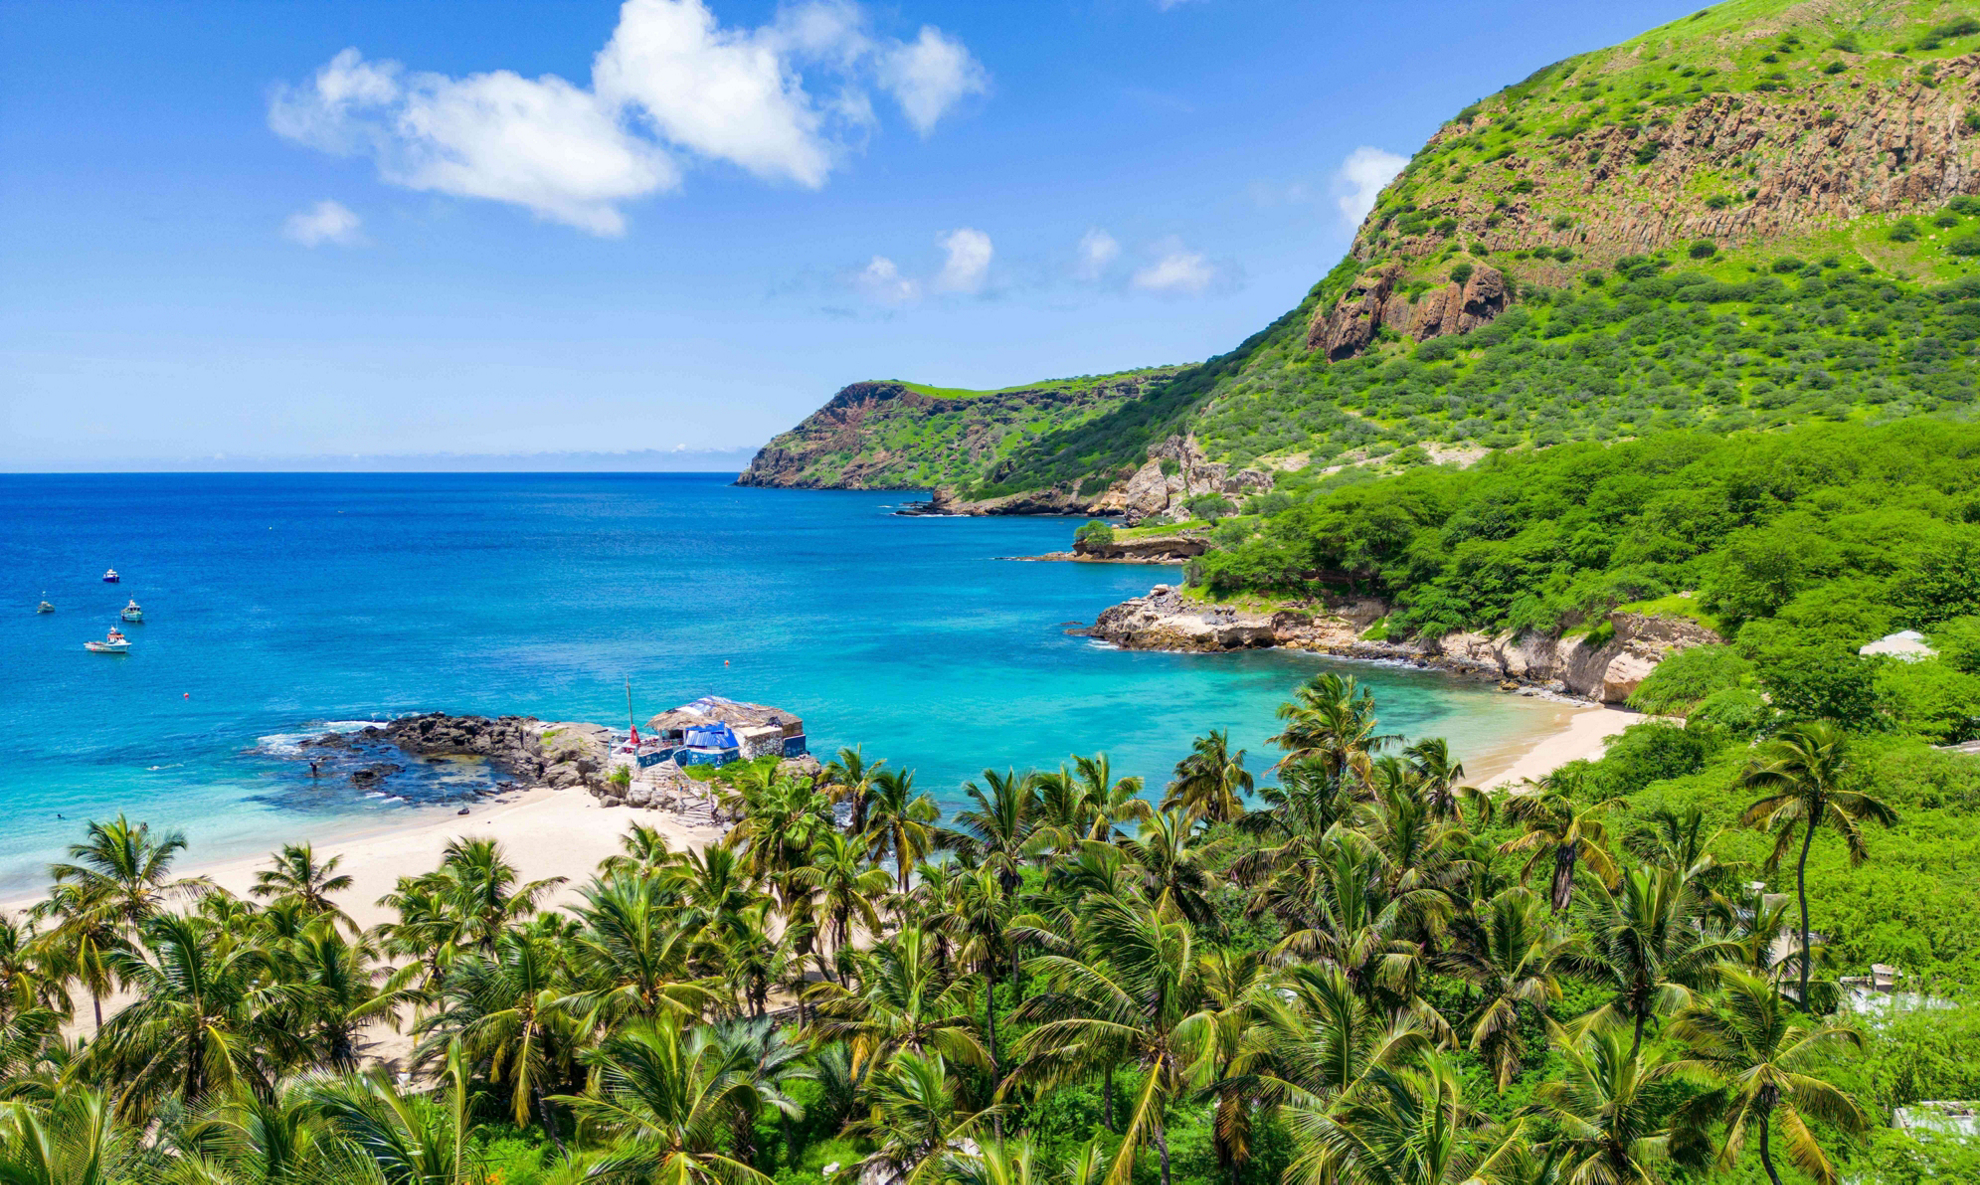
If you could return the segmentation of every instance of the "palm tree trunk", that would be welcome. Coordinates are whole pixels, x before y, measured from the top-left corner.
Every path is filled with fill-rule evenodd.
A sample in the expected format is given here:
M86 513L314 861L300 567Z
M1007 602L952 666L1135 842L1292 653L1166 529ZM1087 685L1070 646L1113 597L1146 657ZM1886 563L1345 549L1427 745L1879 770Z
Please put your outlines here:
M1815 823L1812 818L1803 822L1804 836L1797 866L1797 888L1799 901L1801 950L1799 960L1799 1005L1804 1014L1810 1013L1809 987L1811 962L1809 909L1806 891L1806 865L1810 851Z
M1578 844L1568 844L1556 850L1554 877L1551 896L1552 910L1557 914L1566 910L1571 900L1574 867L1578 859Z
M100 997L92 986L90 994L95 1020L96 1030L100 1034L103 1024L103 1016Z
M1160 1159L1162 1185L1172 1185L1170 1157L1165 1128L1159 1112L1154 1123L1154 1136Z
M995 1005L995 975L996 961L993 956L984 961L986 984L986 1028L993 1074L1001 1079L998 1052Z
M1646 1022L1646 1015L1640 1011L1634 1018L1634 1030L1633 1041L1629 1056L1632 1061L1636 1059L1639 1053Z
M1110 1061L1103 1070L1103 1122L1108 1131L1113 1132L1117 1130L1115 1125L1113 1067Z
M1781 1180L1772 1162L1770 1146L1771 1108L1762 1112L1760 1126L1760 1156L1766 1172L1773 1185L1781 1185Z
M565 1155L564 1147L546 1097L540 1088L532 1088L532 1092L544 1128L560 1157Z

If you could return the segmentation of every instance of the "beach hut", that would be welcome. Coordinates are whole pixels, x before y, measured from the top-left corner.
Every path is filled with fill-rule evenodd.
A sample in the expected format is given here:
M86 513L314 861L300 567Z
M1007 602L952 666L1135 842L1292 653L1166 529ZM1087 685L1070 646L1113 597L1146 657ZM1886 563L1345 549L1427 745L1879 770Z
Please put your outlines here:
M680 764L718 764L767 756L799 758L808 752L803 720L795 714L772 706L733 700L718 696L706 696L649 719L648 729L662 744L675 748ZM708 743L696 744L696 736Z

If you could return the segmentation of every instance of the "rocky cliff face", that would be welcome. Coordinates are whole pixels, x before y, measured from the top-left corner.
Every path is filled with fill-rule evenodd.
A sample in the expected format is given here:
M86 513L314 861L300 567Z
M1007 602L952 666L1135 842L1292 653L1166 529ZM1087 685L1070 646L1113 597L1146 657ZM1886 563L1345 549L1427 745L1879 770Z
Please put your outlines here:
M1108 608L1084 634L1129 649L1205 652L1252 648L1285 647L1355 658L1396 661L1472 674L1610 704L1623 703L1663 657L1691 646L1724 641L1717 635L1689 621L1624 613L1609 614L1610 637L1593 647L1580 638L1554 638L1529 632L1492 635L1462 633L1398 643L1363 639L1361 635L1389 609L1377 598L1360 598L1267 612L1191 601L1170 585L1157 585L1150 593Z
M1335 301L1316 310L1307 344L1333 361L1361 352L1384 325L1417 340L1467 331L1494 318L1515 295L1501 271L1481 265L1463 287L1443 282L1452 257L1516 258L1521 279L1556 286L1622 257L1705 241L1720 249L1814 234L1869 215L1929 211L1955 195L1980 192L1980 127L1967 118L1980 100L1980 53L1923 62L1892 52L1815 51L1790 31L1772 35L1756 25L1720 42L1702 42L1660 68L1653 42L1571 58L1538 84L1505 92L1441 129L1384 194L1357 234L1350 256L1366 268ZM1730 77L1740 89L1711 94Z
M1307 335L1308 349L1322 349L1329 360L1337 360L1360 353L1384 326L1418 341L1467 332L1492 320L1506 309L1511 296L1503 274L1490 266L1477 266L1462 284L1454 282L1410 296L1398 290L1398 280L1405 274L1401 263L1390 263L1359 275L1333 307L1317 312Z
M1157 515L1180 521L1194 516L1188 502L1206 495L1221 495L1236 505L1246 497L1272 489L1271 475L1259 469L1234 469L1226 463L1208 461L1194 437L1172 436L1147 449L1147 460L1129 476L1115 481L1096 493L1083 495L1077 488L1061 486L980 500L965 499L955 489L937 489L932 500L917 510L931 514L982 515L1043 514L1120 516L1131 526Z
M996 392L931 394L895 380L851 383L794 429L776 437L761 450L738 480L739 485L790 488L911 489L972 484L992 477L999 462L1036 435L1041 421L1056 427L1079 422L1139 397L1149 386L1172 373L1174 368L1156 368L1110 376L1050 383Z

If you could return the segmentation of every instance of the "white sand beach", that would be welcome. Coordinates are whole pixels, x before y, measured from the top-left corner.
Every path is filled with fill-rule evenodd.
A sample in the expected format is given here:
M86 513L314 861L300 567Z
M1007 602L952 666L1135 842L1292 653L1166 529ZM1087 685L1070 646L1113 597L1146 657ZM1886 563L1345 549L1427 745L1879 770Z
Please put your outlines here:
M344 895L345 909L363 927L389 920L390 914L375 903L402 878L436 868L446 844L457 836L492 838L500 843L525 880L562 876L572 882L550 898L553 904L568 902L599 862L618 851L621 838L635 822L655 827L679 847L696 847L721 838L719 829L689 826L670 813L604 807L586 791L533 788L508 801L478 806L465 816L424 812L402 825L317 841L319 858L342 857L338 871L353 878L353 888ZM1618 709L1564 704L1561 724L1524 745L1471 762L1474 783L1489 789L1540 777L1574 760L1599 758L1608 740L1647 717ZM177 866L183 875L204 875L229 892L246 896L267 855L202 863L195 852ZM38 896L0 903L0 911L19 912L33 906ZM299 831L292 843L312 839Z
M477 807L468 816L424 814L406 825L317 843L319 859L342 856L339 872L353 877L353 887L341 897L344 907L357 923L367 927L391 918L391 912L376 905L377 899L394 888L399 877L428 872L437 866L447 842L460 836L498 840L524 880L564 876L571 882L550 899L553 904L568 902L600 861L618 851L620 839L635 822L656 828L678 847L695 847L720 837L715 829L688 827L672 814L603 807L584 790L535 788L510 801ZM202 865L195 854L176 868L183 875L204 875L229 892L245 896L253 885L256 871L267 866L266 855ZM0 911L17 912L34 905L37 897L0 904ZM293 843L311 838L306 834L297 834Z
M1609 707L1589 706L1571 711L1559 729L1541 736L1503 768L1484 766L1471 772L1476 784L1485 789L1509 787L1527 779L1537 780L1573 761L1599 759L1609 741L1629 727L1650 719L1640 714Z

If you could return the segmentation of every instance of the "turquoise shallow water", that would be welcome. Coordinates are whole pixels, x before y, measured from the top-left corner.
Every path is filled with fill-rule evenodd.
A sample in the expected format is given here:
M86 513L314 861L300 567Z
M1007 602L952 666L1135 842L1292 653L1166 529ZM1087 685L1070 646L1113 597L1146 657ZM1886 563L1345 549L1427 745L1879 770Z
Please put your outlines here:
M371 798L339 776L313 781L284 743L330 723L436 710L624 722L624 679L631 678L640 718L707 692L772 703L802 713L817 752L849 743L917 770L917 784L953 804L960 783L987 765L1054 766L1072 752L1108 751L1118 772L1143 774L1156 787L1197 733L1226 726L1264 768L1274 705L1330 659L1274 652L1198 656L1120 652L1062 632L1175 573L1156 567L998 561L1067 546L1072 520L908 518L892 514L902 494L748 490L709 475L0 475L0 730L0 899L39 885L43 868L89 819L118 811L188 831L196 860L261 852L280 841L376 825L458 792L460 785L416 769ZM1447 737L1475 768L1502 757L1560 719L1560 708L1429 672L1356 664L1352 671L1375 686L1387 730ZM127 658L87 654L130 595L146 609ZM113 565L125 576L117 587L98 580ZM44 589L58 612L32 612Z

